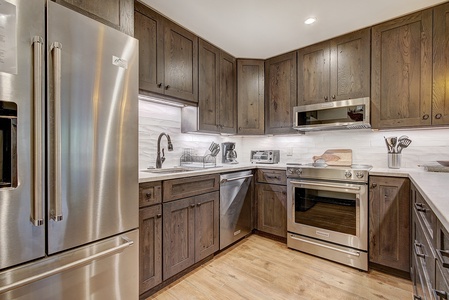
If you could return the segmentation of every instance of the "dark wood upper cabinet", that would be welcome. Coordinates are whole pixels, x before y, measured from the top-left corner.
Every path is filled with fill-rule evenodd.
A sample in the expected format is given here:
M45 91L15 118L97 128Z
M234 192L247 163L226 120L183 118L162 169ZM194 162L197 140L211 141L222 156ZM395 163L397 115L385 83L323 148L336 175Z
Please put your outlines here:
M296 74L297 76L296 51L269 59L265 63L265 113L265 133L270 134L279 134L292 133L297 132L292 128L293 124L293 107L297 105L296 99L297 95Z
M304 105L324 102L329 99L329 88L330 84L329 80L330 62L330 43L328 41L317 44L298 50L298 105Z
M65 6L100 22L123 32L131 36L134 36L134 0L61 0L52 0L55 2Z
M298 105L304 105L313 104L331 101L351 99L363 97L369 97L370 89L370 28L348 34L320 43L298 50Z
M141 3L135 2L135 36L139 41L139 89L144 92L155 93L191 102L198 102L198 37L192 33L168 20Z
M236 108L236 63L235 58L203 40L199 40L199 88L198 92L199 122L199 131L208 132L231 133L236 133Z
M330 100L344 100L365 97L369 97L370 91L370 28L358 31L335 38L330 41L331 52L330 85Z
M372 63L371 88L372 110L372 128L389 128L430 125L432 120L431 114L432 84L432 9L419 12L372 27Z
M432 125L449 125L449 43L449 3L434 8L433 33L433 88L432 111Z
M264 135L264 61L262 60L239 59L237 62L237 112L238 134L247 135Z
M410 246L411 242L410 237L410 214L411 210L410 197L410 182L408 178L401 178L370 176L369 207L370 211L369 220L369 261L375 263L401 270L406 272L410 272Z
M219 115L220 133L237 133L237 117L236 80L236 59L232 56L220 50L220 72L219 76L220 80Z

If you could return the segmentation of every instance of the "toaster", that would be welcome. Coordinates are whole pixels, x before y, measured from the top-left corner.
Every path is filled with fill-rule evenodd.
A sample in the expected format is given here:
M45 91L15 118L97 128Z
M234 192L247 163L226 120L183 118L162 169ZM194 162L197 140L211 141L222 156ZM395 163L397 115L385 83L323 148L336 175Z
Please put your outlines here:
M251 163L252 163L273 164L278 163L280 159L280 150L251 150L251 154L250 159Z

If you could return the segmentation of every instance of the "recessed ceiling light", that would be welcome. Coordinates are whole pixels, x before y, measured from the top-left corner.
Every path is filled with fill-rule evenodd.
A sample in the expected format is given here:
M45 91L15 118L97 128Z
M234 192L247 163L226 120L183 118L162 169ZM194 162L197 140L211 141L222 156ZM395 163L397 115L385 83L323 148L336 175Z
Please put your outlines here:
M308 25L309 25L315 22L316 20L317 19L313 17L309 17L311 18L306 19L304 23Z

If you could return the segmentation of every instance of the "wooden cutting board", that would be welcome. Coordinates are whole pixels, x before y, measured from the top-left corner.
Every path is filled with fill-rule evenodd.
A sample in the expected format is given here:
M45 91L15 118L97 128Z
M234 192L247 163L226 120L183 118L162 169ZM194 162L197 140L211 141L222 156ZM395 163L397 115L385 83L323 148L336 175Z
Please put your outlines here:
M320 159L325 161L327 165L332 166L348 166L352 165L352 150L350 149L329 149L324 152L321 156L313 156L313 161L315 162Z

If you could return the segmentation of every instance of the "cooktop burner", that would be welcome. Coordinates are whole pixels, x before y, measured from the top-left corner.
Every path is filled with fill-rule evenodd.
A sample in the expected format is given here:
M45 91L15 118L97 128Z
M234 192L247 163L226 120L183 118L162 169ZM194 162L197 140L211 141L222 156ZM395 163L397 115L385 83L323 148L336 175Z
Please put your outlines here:
M330 166L324 163L309 163L305 164L293 163L287 163L287 177L291 178L295 178L317 180L328 180L354 182L359 182L364 183L368 182L369 171L372 167L371 165L361 164L354 164L350 166Z

